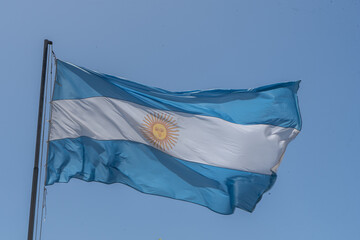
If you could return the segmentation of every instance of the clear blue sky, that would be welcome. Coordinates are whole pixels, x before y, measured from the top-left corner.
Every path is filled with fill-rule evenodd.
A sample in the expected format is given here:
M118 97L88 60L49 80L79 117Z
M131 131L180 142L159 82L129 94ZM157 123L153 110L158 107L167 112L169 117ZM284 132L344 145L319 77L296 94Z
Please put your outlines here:
M0 239L26 239L27 230L36 128L43 41L44 37L54 41L55 53L61 59L102 72L127 78L140 83L172 90L183 90L217 88L250 88L283 81L302 80L299 95L303 124L303 131L289 146L281 166L275 186L265 195L252 214L239 210L229 216L220 215L198 205L140 193L124 185L118 184L109 185L72 180L69 184L58 184L48 187L47 204L47 218L43 226L43 239L54 240L75 239L100 240L147 240L183 240L256 239L327 239L360 239L360 159L359 155L360 143L360 0L300 0L296 1L280 0L214 1L210 0L168 1L79 0L17 1L0 2L0 16L1 122L0 227Z

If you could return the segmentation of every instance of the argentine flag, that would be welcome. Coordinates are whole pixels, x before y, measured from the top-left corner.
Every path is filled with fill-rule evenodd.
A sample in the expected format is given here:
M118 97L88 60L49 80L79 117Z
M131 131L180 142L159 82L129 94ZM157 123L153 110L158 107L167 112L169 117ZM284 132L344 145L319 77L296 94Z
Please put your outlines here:
M237 208L252 212L263 194L272 187L276 179L276 172L283 157L288 144L301 131L301 119L298 106L297 93L299 82L289 82L271 85L253 89L238 89L172 92L157 88L149 87L112 76L95 72L57 59L57 70L53 98L51 102L51 113L46 185L50 185L60 182L69 182L70 178L107 183L123 183L144 193L153 194L186 201L201 205L221 214L231 214Z

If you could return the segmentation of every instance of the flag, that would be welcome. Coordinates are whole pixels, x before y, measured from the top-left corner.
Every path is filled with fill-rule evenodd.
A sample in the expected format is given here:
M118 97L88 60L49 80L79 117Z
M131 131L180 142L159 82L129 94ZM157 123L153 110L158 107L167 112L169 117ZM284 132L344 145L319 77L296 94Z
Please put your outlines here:
M90 70L57 59L56 79L51 106L51 113L46 185L69 182L70 178L106 183L123 183L144 193L158 195L199 204L221 214L231 214L237 208L252 212L264 193L272 187L276 179L276 171L284 155L287 145L302 129L297 97L299 82L287 82L251 89L217 89L213 90L173 92L140 84Z

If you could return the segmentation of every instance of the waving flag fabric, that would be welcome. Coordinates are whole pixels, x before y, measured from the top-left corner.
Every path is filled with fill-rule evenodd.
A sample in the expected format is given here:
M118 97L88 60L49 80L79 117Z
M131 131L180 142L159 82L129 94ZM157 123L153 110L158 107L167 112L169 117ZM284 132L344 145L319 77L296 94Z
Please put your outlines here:
M52 103L46 185L50 185L59 182L68 182L71 178L106 183L123 183L145 193L153 194L186 201L202 205L218 213L230 214L237 208L252 212L263 194L272 187L276 179L276 171L284 155L287 145L301 131L301 121L297 99L298 82L290 82L271 85L253 89L240 89L172 92L139 84L112 76L92 71L57 59L57 72Z

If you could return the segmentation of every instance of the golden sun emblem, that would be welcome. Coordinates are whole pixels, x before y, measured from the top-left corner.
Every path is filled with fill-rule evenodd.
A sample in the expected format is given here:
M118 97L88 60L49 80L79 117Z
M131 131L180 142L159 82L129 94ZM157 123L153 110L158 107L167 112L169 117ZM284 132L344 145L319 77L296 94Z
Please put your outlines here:
M173 117L167 114L161 113L150 113L144 118L141 129L146 139L153 145L163 151L172 149L175 145L179 136L178 132L179 132L176 122Z

